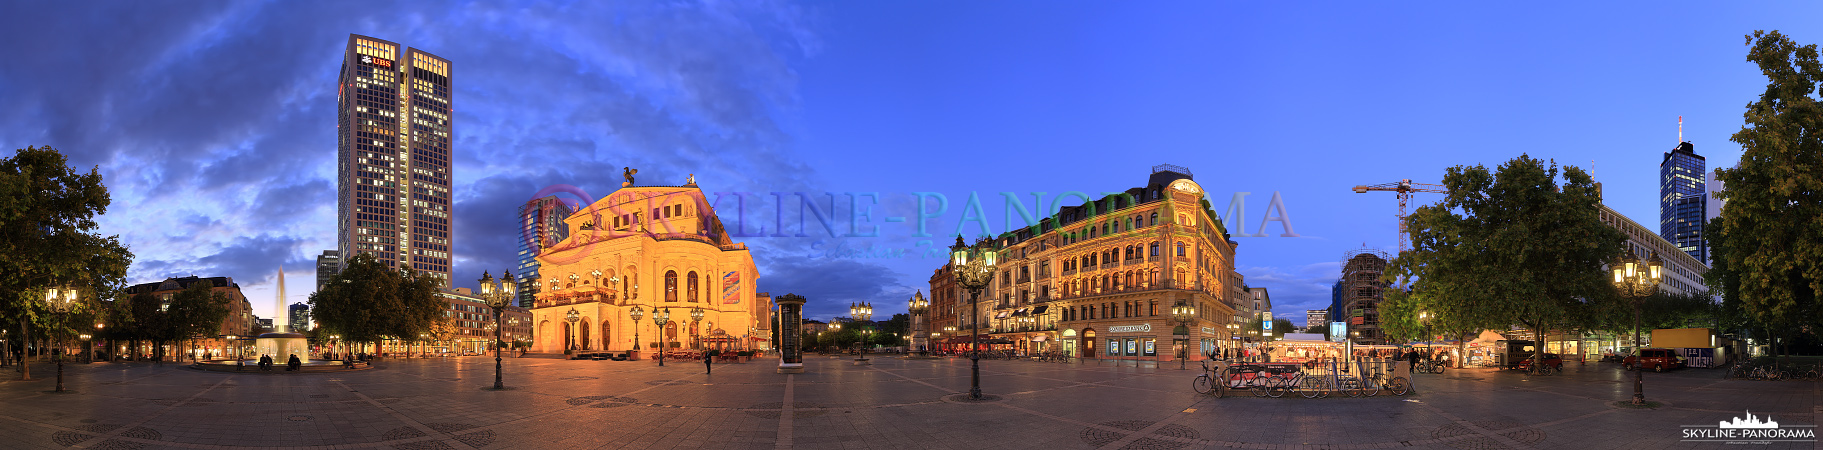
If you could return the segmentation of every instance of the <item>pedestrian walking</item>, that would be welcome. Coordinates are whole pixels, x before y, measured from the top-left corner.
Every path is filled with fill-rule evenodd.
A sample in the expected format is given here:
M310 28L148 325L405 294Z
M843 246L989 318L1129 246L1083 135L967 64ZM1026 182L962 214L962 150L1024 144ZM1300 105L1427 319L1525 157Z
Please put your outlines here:
M704 358L706 369L706 374L712 374L713 359L719 355L720 351L716 349L712 349L704 352Z

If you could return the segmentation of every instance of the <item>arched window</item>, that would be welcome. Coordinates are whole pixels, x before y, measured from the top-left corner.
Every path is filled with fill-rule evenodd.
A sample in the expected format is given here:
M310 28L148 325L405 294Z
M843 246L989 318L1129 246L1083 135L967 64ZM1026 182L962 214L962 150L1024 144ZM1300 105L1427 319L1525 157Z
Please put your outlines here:
M1176 244L1176 256L1182 257L1186 256L1186 246L1181 242Z
M665 302L677 302L677 274L673 271L667 271L665 275Z
M1149 256L1155 257L1159 255L1159 244L1155 242L1151 243Z
M1152 212L1150 218L1150 225L1154 226L1158 225L1158 213Z
M1101 228L1101 232L1103 235L1108 234L1109 230L1109 224L1105 223L1103 223Z
M699 302L699 291L698 274L693 271L687 274L687 300L690 302Z

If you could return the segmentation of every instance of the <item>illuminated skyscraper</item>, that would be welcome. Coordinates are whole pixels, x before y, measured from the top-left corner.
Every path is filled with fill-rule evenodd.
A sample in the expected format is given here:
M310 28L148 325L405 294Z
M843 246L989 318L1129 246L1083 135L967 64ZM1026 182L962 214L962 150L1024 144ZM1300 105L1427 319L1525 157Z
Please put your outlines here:
M1705 183L1705 158L1694 153L1692 143L1682 142L1670 152L1666 152L1661 163L1661 186L1660 193L1661 213L1660 236L1699 261L1708 262L1707 246L1702 234L1709 199Z
M554 196L547 196L531 200L521 206L519 210L521 233L519 237L519 266L515 269L515 275L518 279L518 305L525 308L532 308L535 298L541 287L539 275L540 264L536 258L542 250L568 238L569 232L564 220L574 213L575 208Z
M338 79L338 249L344 263L358 254L368 254L393 267L407 266L436 276L448 287L451 267L451 145L452 139L451 62L413 47L402 50L396 43L359 35L350 35Z

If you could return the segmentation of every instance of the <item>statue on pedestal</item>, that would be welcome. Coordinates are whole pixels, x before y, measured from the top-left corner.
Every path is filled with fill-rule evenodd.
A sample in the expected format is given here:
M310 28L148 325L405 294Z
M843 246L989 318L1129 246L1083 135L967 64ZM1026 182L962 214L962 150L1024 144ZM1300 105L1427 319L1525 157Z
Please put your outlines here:
M631 187L634 183L635 178L634 177L638 170L636 169L632 169L629 167L623 167L623 175L626 181L623 183L623 187Z

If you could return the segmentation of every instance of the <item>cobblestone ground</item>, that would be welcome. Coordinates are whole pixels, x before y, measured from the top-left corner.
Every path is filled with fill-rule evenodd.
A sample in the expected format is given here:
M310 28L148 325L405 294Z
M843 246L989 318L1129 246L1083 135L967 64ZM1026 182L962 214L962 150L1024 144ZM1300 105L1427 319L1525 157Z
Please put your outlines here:
M1199 396L1190 390L1195 370L1179 371L1175 365L983 361L982 386L998 400L972 403L958 398L970 385L967 359L911 360L875 356L871 365L855 366L846 358L812 356L804 374L777 375L775 360L719 365L707 376L700 362L627 362L508 358L506 391L492 391L492 358L382 361L373 370L328 374L244 374L201 372L176 365L117 363L66 366L67 394L53 394L54 368L35 364L35 381L0 381L0 448L156 449L161 448L394 448L398 449L789 448L1023 449L1370 448L1509 449L1534 448L1813 448L1811 441L1743 445L1683 441L1682 425L1712 424L1751 412L1790 425L1817 425L1818 383L1722 380L1719 371L1697 369L1647 374L1647 397L1665 404L1656 410L1622 409L1612 404L1630 397L1632 386L1614 364L1571 365L1563 376L1537 377L1486 369L1417 376L1417 393L1404 397L1302 399Z

